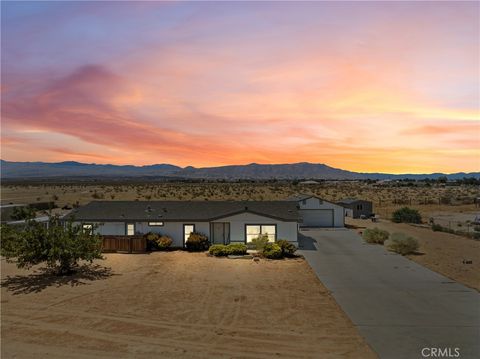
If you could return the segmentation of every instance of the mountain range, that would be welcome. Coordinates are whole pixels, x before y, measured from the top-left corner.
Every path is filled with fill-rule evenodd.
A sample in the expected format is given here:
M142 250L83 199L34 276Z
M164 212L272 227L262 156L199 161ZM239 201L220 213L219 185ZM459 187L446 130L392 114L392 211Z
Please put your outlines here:
M70 161L54 163L42 162L16 162L1 160L1 179L8 179L75 178L79 177L104 178L127 178L158 177L192 179L224 179L228 180L243 179L263 180L270 179L336 179L340 180L373 179L379 180L388 179L402 179L406 178L419 179L429 178L433 179L444 176L452 180L468 177L480 178L480 172L466 173L462 172L449 174L440 173L418 174L359 173L335 168L322 164L309 163L305 162L288 164L259 164L253 163L245 165L234 165L215 167L207 167L197 168L189 166L184 168L169 164L159 164L140 166L129 165L91 164Z

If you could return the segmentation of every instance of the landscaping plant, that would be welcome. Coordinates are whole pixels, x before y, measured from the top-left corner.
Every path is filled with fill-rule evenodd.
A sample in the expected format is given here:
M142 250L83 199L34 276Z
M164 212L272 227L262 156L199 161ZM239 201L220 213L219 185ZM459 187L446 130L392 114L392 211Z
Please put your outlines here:
M395 252L399 254L404 255L415 253L419 247L418 241L414 238L406 235L402 233L393 233L390 237L385 243L388 250Z
M186 242L186 249L189 251L205 251L209 249L210 245L209 241L207 236L201 233L196 232L192 232L189 236Z
M280 247L282 252L282 256L289 257L293 256L297 248L295 245L288 241L283 239L281 239L275 242Z
M245 244L239 243L232 243L234 244L225 245L219 244L213 245L209 248L209 252L211 255L218 256L239 255L245 255L247 252L247 247Z
M282 250L280 246L278 244L274 243L267 243L263 248L262 255L267 258L272 259L279 259L283 258Z
M2 226L1 231L2 237L0 251L1 255L5 257L7 261L16 263L18 268L28 268L41 263L46 263L47 267L55 270L59 275L64 275L73 273L75 268L80 260L85 260L91 263L96 259L103 259L101 253L102 241L99 235L93 233L94 231L84 231L81 225L74 225L71 220L63 224L57 216L53 216L49 218L48 225L31 220L27 221L24 228L18 230L8 226Z
M269 243L268 235L266 234L262 234L264 235L260 235L257 237L252 239L251 243L256 250L260 252L261 252L266 244Z
M375 244L384 244L384 242L388 239L389 235L388 231L380 229L376 227L372 229L365 229L362 236L364 240L368 243Z

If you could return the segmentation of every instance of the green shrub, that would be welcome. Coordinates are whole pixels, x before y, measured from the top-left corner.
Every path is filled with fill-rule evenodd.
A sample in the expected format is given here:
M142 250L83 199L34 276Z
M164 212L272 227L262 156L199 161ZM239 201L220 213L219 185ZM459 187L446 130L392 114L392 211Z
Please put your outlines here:
M159 250L167 250L172 245L173 241L169 236L163 235L157 239L156 243Z
M209 249L210 244L207 236L201 233L196 232L192 232L189 236L186 242L186 249L189 251L204 251Z
M376 244L383 244L387 240L389 236L389 232L376 227L372 229L366 229L363 233L363 238L367 243Z
M158 240L159 236L157 233L150 232L144 235L144 236L147 241L147 250L152 250L157 249L157 245L156 241Z
M227 255L243 255L247 253L247 247L245 244L239 243L234 243L226 246L226 249Z
M267 234L263 234L256 238L253 238L251 243L257 251L262 251L264 247L267 243L269 243L268 235Z
M279 259L283 258L282 250L280 246L278 244L274 243L267 243L263 248L263 249L262 253L264 257L271 259Z
M403 208L396 210L392 215L392 221L396 223L421 223L421 216L418 210L407 207L403 207Z
M417 251L419 246L418 241L414 238L406 235L402 233L393 233L390 237L388 241L384 242L388 250L398 253L402 255L405 255L413 253Z
M216 244L209 247L209 253L214 256L226 256L227 254L227 246L220 244Z
M444 228L441 225L437 224L435 224L435 223L431 225L431 229L434 231L443 231Z
M282 252L282 256L293 256L297 248L295 245L286 240L282 239L279 240L275 243L280 247Z
M239 255L243 255L247 253L247 247L245 244L237 243L232 243L234 244L224 245L219 244L213 245L209 248L209 252L211 255L218 256Z

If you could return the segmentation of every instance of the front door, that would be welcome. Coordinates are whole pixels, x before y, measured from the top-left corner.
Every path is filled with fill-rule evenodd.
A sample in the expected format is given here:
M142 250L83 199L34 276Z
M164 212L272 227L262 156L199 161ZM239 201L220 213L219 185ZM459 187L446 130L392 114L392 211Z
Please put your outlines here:
M229 240L229 223L218 222L214 222L213 225L213 236L212 240L213 244L228 244Z

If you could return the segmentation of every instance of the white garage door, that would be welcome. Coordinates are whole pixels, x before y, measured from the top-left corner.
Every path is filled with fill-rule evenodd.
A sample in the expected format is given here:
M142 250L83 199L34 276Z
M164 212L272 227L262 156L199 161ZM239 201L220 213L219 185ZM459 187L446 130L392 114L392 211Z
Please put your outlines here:
M300 225L304 227L333 227L334 223L333 218L333 210L325 209L323 210L319 209L314 209L310 210L300 210L300 215L304 221Z

